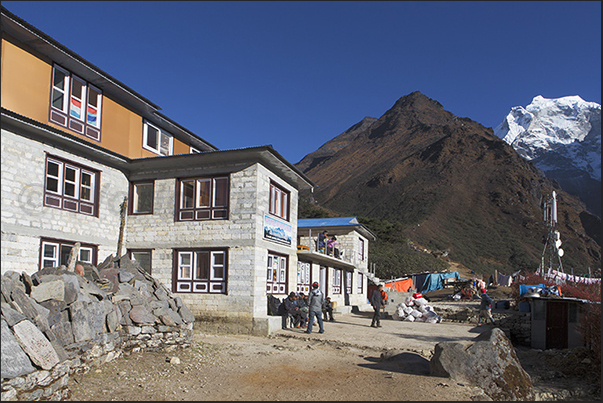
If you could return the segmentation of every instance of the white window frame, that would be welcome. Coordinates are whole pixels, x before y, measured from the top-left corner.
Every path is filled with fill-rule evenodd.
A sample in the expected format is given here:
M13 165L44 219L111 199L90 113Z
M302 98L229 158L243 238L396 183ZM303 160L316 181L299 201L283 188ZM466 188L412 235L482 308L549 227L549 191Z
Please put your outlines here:
M92 85L83 79L56 64L53 67L50 100L49 121L67 128L96 141L100 142L101 134L101 118L103 98L102 90ZM58 70L64 75L64 88L62 89L55 85L55 77ZM72 115L72 99L77 100L80 104L80 116L76 116ZM62 104L60 108L55 106L53 101L56 93L62 94L63 100ZM88 107L96 112L96 123L90 123L88 119ZM81 93L77 94L73 93L73 87L74 81L81 83ZM96 94L96 106L89 103L92 89Z
M227 267L228 254L226 249L217 249L213 250L203 249L196 249L194 250L175 250L174 254L176 257L177 264L175 271L174 292L196 293L217 294L227 294ZM209 279L198 279L197 273L199 256L209 254ZM190 275L185 277L183 274L184 270L188 270ZM223 272L222 276L217 275L218 268ZM218 255L222 258L222 264L217 261ZM188 263L184 263L184 257L189 259Z
M302 292L308 295L310 291L311 269L311 263L308 262L298 261L297 274L297 291L298 293Z
M128 254L130 259L138 262L139 264L147 273L152 274L152 249L134 249L132 250L128 250ZM136 257L142 255L148 255L149 265L149 267L143 267L140 259L136 259L138 258Z
M266 290L267 294L287 294L287 276L288 260L287 256L277 254L270 252L268 253L267 268Z
M333 294L341 294L342 290L341 286L342 278L341 279L342 273L342 269L333 268L333 281L332 286Z
M189 154L190 153L201 153L201 151L196 148L192 146L190 146Z
M75 242L54 240L42 240L41 243L40 269L47 267L58 267L62 264L67 265L69 262L60 262L60 251L62 247L67 247L72 248L75 246ZM94 247L90 246L80 246L78 257L78 260L86 263L93 264L94 251ZM45 251L48 246L53 251L52 257L45 256ZM49 262L49 265L45 265L45 262ZM86 254L89 258L84 258Z
M364 281L363 274L362 272L358 272L358 276L357 293L362 295L364 287L363 286Z
M89 83L87 87L86 102L85 121L87 125L100 129L101 116L102 106L102 91L98 88L90 84ZM93 108L96 112L97 118L96 123L90 123L88 120L88 108ZM97 95L97 106L94 106L89 103L90 97L90 90L96 91Z
M156 154L165 156L169 155L173 155L173 136L152 123L145 121L143 131L143 148ZM156 140L157 148L153 148L149 143L149 135L148 130L149 126L157 131L157 136ZM162 146L164 137L168 142L168 150L165 150Z
M365 259L365 243L364 239L360 238L358 238L358 258L360 261L364 261Z
M67 108L69 104L71 83L71 74L66 70L57 65L54 66L52 81L51 99L50 102L52 108L59 110L65 114L67 114ZM63 73L65 77L64 86L65 88L61 89L61 88L55 86L55 74L57 70ZM55 91L61 93L63 97L62 107L58 108L53 105L54 95Z
M290 193L276 183L271 180L270 184L269 213L285 220L289 222L290 212Z
M87 103L87 87L86 82L75 75L72 75L72 79L70 81L69 100L68 115L73 118L82 122L86 121L84 119L87 109L86 107ZM72 105L72 100L74 99L80 103L80 115L79 117L72 114L73 110ZM73 88L74 82L79 82L81 86L79 97L73 92Z
M154 206L154 181L146 181L144 182L135 182L131 183L131 197L132 201L131 205L130 214L137 215L153 214ZM151 206L149 211L144 211L139 209L139 194L137 190L142 187L145 187L149 185L151 194L150 195L151 199L150 202Z

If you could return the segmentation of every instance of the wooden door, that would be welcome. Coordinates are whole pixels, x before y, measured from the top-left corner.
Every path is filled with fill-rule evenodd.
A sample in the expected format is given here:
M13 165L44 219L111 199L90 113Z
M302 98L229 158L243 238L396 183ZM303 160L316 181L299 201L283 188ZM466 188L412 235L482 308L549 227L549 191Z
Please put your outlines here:
M554 301L546 301L546 343L545 348L550 349L554 348L559 349L564 349L568 347L568 304L566 303Z

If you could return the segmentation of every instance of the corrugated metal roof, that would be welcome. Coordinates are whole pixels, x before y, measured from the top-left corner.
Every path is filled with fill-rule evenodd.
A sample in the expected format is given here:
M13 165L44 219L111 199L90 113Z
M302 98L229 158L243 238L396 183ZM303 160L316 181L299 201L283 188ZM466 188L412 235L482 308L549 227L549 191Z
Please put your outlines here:
M360 224L357 217L338 217L334 218L325 218L303 219L298 219L298 228L320 227L343 226L355 226Z

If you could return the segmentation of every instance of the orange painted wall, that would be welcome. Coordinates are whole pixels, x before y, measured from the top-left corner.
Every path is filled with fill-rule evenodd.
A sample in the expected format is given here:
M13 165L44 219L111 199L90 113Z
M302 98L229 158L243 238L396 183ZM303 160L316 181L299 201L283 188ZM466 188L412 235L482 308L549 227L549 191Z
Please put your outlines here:
M157 155L142 148L143 132L143 121L142 116L136 113L120 102L104 94L102 99L101 122L101 139L100 143L48 120L49 110L50 90L52 71L52 61L24 46L4 34L2 38L1 69L1 106L22 115L64 131L95 144L99 144L108 149L130 158L152 157ZM189 153L189 146L181 141L174 138L174 154Z
M48 123L48 118L51 76L52 68L50 64L8 41L3 35L2 39L1 68L1 103L2 107L41 122Z

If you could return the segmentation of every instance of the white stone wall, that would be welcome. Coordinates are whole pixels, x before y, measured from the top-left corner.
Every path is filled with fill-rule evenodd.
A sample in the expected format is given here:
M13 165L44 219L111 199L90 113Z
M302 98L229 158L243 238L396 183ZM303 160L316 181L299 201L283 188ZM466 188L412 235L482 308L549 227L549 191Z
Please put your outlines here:
M289 255L290 280L295 286L295 277L291 276L292 268L296 267L296 244L284 245L263 239L264 214L268 212L270 178L291 192L291 223L294 231L296 227L297 207L297 191L261 165L257 164L230 175L230 204L228 220L188 222L174 222L176 179L155 180L154 215L128 216L126 244L127 249L152 248L152 275L172 290L173 248L228 248L228 263L227 294L176 293L195 315L201 317L209 316L233 319L248 319L267 316L266 271L268 250Z
M98 245L98 263L102 262L106 256L116 253L120 219L120 210L119 205L127 195L128 183L124 175L119 171L69 153L62 150L2 129L1 134L1 219L2 225L1 236L1 270L2 274L10 270L32 274L39 269L40 249L40 238L52 238ZM100 171L100 195L99 218L43 206L46 152L68 160Z

